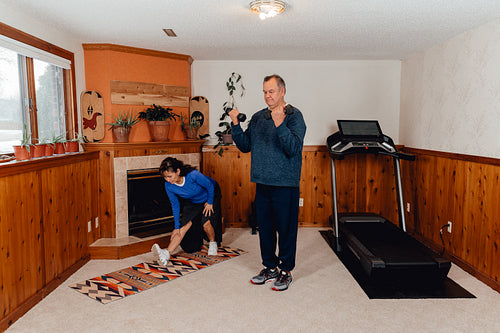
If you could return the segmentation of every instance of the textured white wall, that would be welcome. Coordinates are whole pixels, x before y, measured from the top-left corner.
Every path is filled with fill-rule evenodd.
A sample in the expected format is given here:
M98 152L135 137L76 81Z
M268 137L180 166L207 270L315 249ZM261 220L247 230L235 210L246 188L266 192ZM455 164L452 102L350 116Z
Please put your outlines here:
M337 130L336 119L379 119L383 131L398 142L400 93L400 61L199 61L195 60L192 67L193 96L200 95L208 98L210 105L210 132L213 138L217 130L223 104L227 97L225 82L232 72L239 72L247 89L244 97L237 102L238 109L249 117L257 111L265 107L262 90L262 80L267 75L275 73L283 77L287 86L286 102L298 107L304 115L307 127L305 145L324 145L328 136Z
M402 62L400 129L399 133L400 143L411 147L482 156L500 158L500 20L496 20L452 39L440 45L410 57Z

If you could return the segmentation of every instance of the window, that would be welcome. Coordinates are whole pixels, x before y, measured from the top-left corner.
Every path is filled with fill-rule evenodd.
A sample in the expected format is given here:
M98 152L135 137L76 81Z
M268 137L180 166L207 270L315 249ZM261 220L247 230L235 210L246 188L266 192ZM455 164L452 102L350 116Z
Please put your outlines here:
M14 151L12 146L19 143L22 137L23 121L24 123L23 109L21 101L21 84L19 72L20 64L20 59L17 53L6 48L0 47L0 153L6 153Z
M25 124L30 131L33 143L49 140L53 137L63 135L69 138L74 138L77 129L74 85L73 54L20 31L0 23L0 154L13 153L13 146L21 142L23 129Z

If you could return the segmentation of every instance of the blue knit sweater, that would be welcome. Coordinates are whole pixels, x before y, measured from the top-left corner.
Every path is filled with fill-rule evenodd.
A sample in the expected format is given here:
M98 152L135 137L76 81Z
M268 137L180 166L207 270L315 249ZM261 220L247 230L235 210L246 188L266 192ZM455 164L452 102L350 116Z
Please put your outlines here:
M235 143L239 150L245 153L251 151L251 181L257 183L267 185L291 187L299 187L301 170L302 154L303 142L306 130L306 126L301 112L295 107L292 114L286 116L283 123L276 128L272 119L265 119L264 114L267 108L256 112L252 117L248 126L247 130L243 131L240 125L232 125L232 136Z
M185 181L182 186L165 182L165 188L171 204L174 217L175 229L180 229L180 205L178 196L182 198L187 199L194 203L202 203L206 202L209 204L213 204L214 200L215 180L209 177L204 175L198 170L193 170L185 176Z

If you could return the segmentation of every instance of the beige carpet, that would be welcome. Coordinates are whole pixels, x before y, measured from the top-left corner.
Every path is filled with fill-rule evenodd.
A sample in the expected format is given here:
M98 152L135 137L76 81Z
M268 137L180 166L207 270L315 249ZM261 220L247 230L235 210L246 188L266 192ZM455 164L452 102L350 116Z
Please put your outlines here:
M74 291L67 285L150 259L150 253L121 260L92 260L10 327L6 332L229 332L500 332L500 294L482 283L456 266L452 267L449 277L474 294L477 299L370 300L343 266L315 228L301 228L299 232L297 266L293 273L294 281L286 292L275 292L270 289L271 285L256 286L249 283L249 278L261 269L258 240L258 236L250 234L250 229L228 229L224 235L224 244L244 249L249 253L121 300L104 305Z

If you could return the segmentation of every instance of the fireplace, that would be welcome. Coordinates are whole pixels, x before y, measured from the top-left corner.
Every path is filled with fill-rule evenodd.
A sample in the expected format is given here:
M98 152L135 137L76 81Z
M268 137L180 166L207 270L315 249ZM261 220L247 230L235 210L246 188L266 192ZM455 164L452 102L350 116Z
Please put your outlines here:
M129 229L129 235L143 238L172 231L174 227L174 219L169 199L165 191L163 178L159 175L157 168L147 169L127 170L128 223Z
M163 180L159 178L158 169L163 159L169 156L174 157L181 160L185 163L193 166L199 168L201 159L200 153L181 153L179 154L168 154L145 156L136 156L116 157L113 159L114 163L114 188L116 231L116 238L125 238L130 236L140 238L138 235L131 235L129 226L128 181L128 173L140 170L154 170L154 174L158 175L157 181L161 181L161 195L155 195L156 199L168 200L163 185ZM160 205L170 207L170 203Z

